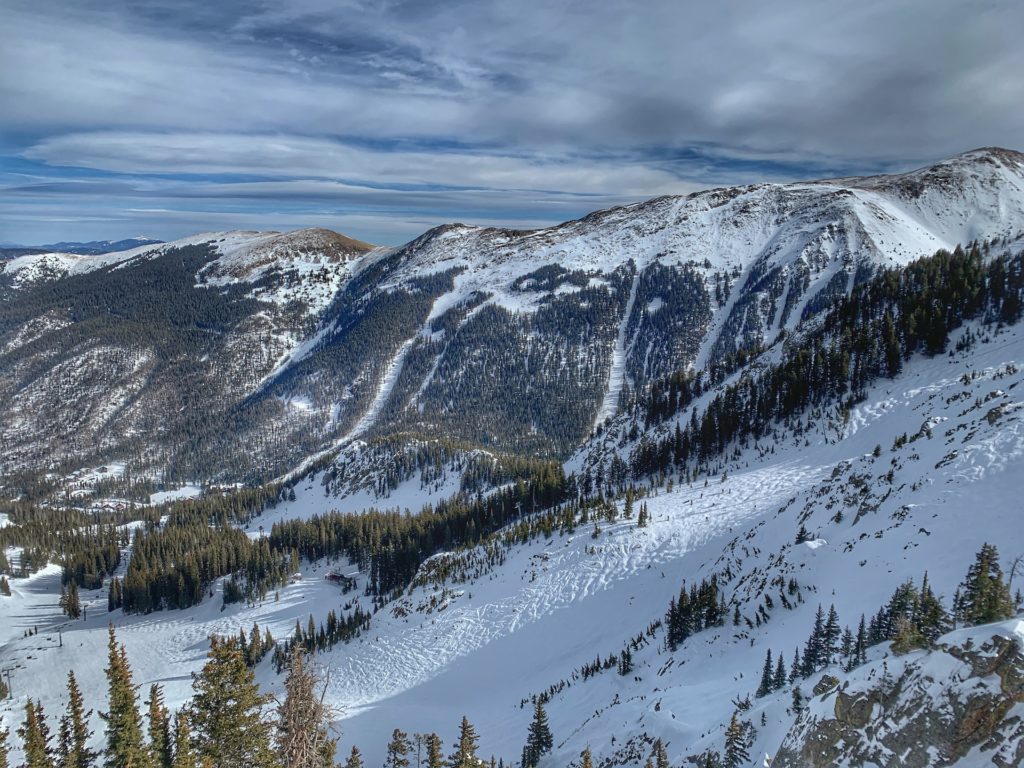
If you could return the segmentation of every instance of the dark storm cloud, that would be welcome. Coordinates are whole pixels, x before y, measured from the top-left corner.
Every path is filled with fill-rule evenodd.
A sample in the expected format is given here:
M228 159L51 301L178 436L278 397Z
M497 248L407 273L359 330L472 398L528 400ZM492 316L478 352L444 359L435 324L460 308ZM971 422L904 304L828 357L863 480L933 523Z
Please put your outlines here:
M167 193L167 176L194 175L167 199L192 199L163 234L180 234L192 227L186 217L211 201L203 176L216 173L225 200L249 200L238 216L276 215L275 194L297 205L305 188L311 218L333 203L340 217L384 188L395 193L388 209L379 212L373 232L386 235L388 222L469 218L485 189L491 219L552 221L605 204L717 184L909 168L980 144L1021 147L1024 125L1024 55L1017 39L1024 13L1016 2L709 3L540 0L513 3L302 0L255 2L5 0L6 43L0 50L0 132L9 138L0 181L10 195L40 195L55 172L72 181L78 168L120 184L126 174L138 196ZM57 212L72 218L76 206L95 207L86 187L65 187L51 195ZM0 220L0 240L40 227L17 220L9 209ZM126 212L130 191L111 197ZM539 215L537 200L561 202ZM231 186L265 179L262 188Z

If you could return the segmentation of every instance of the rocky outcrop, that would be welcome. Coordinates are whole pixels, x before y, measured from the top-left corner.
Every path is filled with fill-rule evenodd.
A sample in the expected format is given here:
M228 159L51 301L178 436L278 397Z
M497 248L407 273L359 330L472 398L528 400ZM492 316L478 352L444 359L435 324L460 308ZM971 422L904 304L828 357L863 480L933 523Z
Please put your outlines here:
M999 627L1008 631L982 636L958 633L946 637L955 641L930 650L884 659L859 669L838 686L823 678L815 687L816 694L787 735L772 763L773 767L823 768L827 766L896 766L914 768L961 765L1018 766L1024 761L1024 656L1020 639L1024 636L1024 622Z

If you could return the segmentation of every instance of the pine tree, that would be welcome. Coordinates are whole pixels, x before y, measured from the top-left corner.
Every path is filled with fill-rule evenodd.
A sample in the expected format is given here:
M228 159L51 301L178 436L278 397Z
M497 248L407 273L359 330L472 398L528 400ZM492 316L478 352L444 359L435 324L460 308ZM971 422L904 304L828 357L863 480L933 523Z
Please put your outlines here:
M198 768L197 758L192 745L192 737L188 720L187 710L181 710L176 713L174 721L174 753L172 768Z
M66 711L59 724L58 768L90 768L94 765L97 754L88 747L92 734L87 725L92 712L84 709L83 697L78 685L73 671L69 671L67 683L68 695L68 703Z
M22 768L55 768L50 745L51 738L49 730L41 704L30 699L26 702L24 723L17 731L22 740L25 763Z
M851 669L866 663L866 651L868 646L865 619L864 614L862 614L860 620L855 642Z
M63 612L70 618L79 618L82 614L82 603L78 593L78 586L73 579L66 587L60 587L60 598L57 602Z
M848 624L844 629L839 652L840 656L848 661L853 654L855 643L855 638Z
M750 760L747 748L746 730L737 717L736 713L733 713L730 723L725 732L725 741L724 764L725 768L739 768L748 764Z
M654 741L653 750L654 764L655 768L669 768L669 761L666 749L662 740L659 738Z
M645 502L640 505L640 509L638 514L637 525L640 528L644 528L648 526L649 522L649 515L646 502Z
M123 602L121 581L115 576L111 580L108 592L108 611L113 611L121 607Z
M476 755L476 751L478 744L478 737L473 727L466 716L463 716L460 726L459 740L455 746L455 750L449 759L449 765L453 768L478 768L479 761Z
M839 620L837 612L833 603L830 608L822 633L822 652L823 658L820 659L821 666L825 666L831 662L838 650L841 633Z
M816 615L814 626L805 646L802 664L802 673L804 677L808 677L816 672L822 664L824 653L824 635L825 619L823 607L819 604Z
M548 719L541 700L537 698L534 704L534 716L528 730L528 736L526 745L523 750L523 768L531 768L537 765L541 757L553 748L553 739L549 726Z
M949 616L942 604L931 588L927 572L923 575L916 618L916 622L923 637L930 643L934 643L939 637L947 632L952 628Z
M70 619L79 619L81 616L81 605L78 586L75 580L69 582L65 607L65 612Z
M270 726L264 719L262 709L270 700L259 693L253 672L247 665L235 639L221 640L215 637L211 641L208 660L199 674L193 674L193 688L195 692L189 711L195 746L201 760L209 759L219 768L273 768L276 763L270 740Z
M771 650L767 649L766 655L762 671L761 679L755 695L762 698L772 692L774 679L773 675L774 669Z
M782 653L780 653L778 657L777 663L772 683L773 690L781 690L786 686L787 680L787 674Z
M324 701L325 688L318 693L319 681L314 671L308 667L302 649L294 649L291 655L289 673L285 683L285 697L277 709L277 729L275 740L278 757L284 768L329 768L333 767L337 741L329 736L330 712ZM253 635L258 638L258 633L254 626Z
M427 768L443 768L444 764L443 751L443 745L440 737L435 733L431 733L426 737L427 755Z
M796 648L794 652L794 657L790 668L789 677L789 683L792 684L800 677L802 669L802 661L800 655L799 648Z
M9 735L9 731L5 728L0 728L0 768L10 768L9 763L9 747L8 743Z
M589 746L586 746L581 754L580 768L593 768L593 764L591 751Z
M410 764L408 756L412 748L407 734L396 727L393 732L392 736L387 748L387 753L385 761L385 768L408 768Z
M970 625L989 623L1012 617L1016 609L998 562L998 554L995 546L986 543L982 546L959 589L959 598L955 607L959 619Z
M164 704L162 692L159 685L153 684L150 689L149 697L146 702L148 708L149 730L149 746L152 765L156 768L172 768L173 759L170 729L170 713Z
M364 768L364 765L360 751L356 746L353 746L349 756L346 761L344 768Z
M107 723L106 732L105 768L123 768L128 765L134 768L150 768L149 753L143 743L142 722L138 707L138 702L125 649L117 643L114 628L110 624L108 639L108 666L106 670L108 685L108 712L100 715Z

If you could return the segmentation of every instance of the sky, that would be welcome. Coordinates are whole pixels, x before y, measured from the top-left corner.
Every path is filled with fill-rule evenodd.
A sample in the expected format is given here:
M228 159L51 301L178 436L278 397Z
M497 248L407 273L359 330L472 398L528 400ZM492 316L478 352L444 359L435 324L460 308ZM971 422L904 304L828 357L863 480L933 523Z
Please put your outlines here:
M527 228L546 225L626 202L726 185L906 170L982 145L1024 149L1024 3L998 0L699 2L680 0L272 0L0 0L0 242L28 244L138 236L171 239L200 231L325 226L373 243L399 244L445 221Z

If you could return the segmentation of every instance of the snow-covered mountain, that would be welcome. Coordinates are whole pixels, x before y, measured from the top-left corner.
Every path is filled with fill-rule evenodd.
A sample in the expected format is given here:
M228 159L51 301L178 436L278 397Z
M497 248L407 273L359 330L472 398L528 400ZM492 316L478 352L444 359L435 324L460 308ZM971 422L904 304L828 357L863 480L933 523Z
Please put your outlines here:
M766 346L875 272L964 242L1014 239L1024 230L1024 156L1003 149L972 151L920 171L894 176L720 189L617 208L544 230L516 231L453 225L436 228L399 249L373 248L322 229L288 233L210 233L164 245L93 257L58 254L29 255L0 264L4 305L0 365L9 372L0 388L6 465L21 470L42 467L41 457L62 456L67 470L126 460L135 476L227 481L262 480L292 472L349 443L405 434L450 438L497 453L567 456L638 390L675 370L704 368L740 350ZM95 331L69 335L63 330L87 317ZM91 296L89 306L68 308L68 296ZM149 311L156 301L175 310L159 316ZM114 293L132 284L128 300ZM186 392L176 385L188 371Z
M97 466L115 461L128 462L134 472L170 470L180 444L215 418L223 419L258 387L261 381L315 330L340 285L346 281L356 259L372 247L326 230L312 229L289 233L257 232L207 233L171 243L103 255L33 254L3 262L0 284L5 297L2 321L0 397L5 415L2 430L6 446L2 462L8 469Z
M776 765L803 765L810 738L825 740L845 727L867 736L855 745L846 733L846 755L874 755L878 765L895 765L908 754L944 757L911 743L922 722L940 722L957 736L956 765L1019 764L1022 740L1012 715L1020 710L1020 660L992 650L994 642L1020 655L1017 623L961 631L942 640L944 649L897 655L887 642L868 650L867 664L850 674L834 665L752 702L766 650L790 663L794 649L803 649L819 606L835 606L841 624L855 629L861 614L871 617L901 583L924 576L947 606L982 542L995 542L1006 560L1023 551L1018 504L1024 467L1024 400L1024 327L969 323L951 338L950 354L909 359L898 377L878 381L847 414L838 409L809 413L798 429L782 428L773 441L728 453L715 476L652 482L639 489L629 518L624 498L616 501L616 514L522 541L514 531L483 546L434 556L406 589L374 614L367 632L314 657L330 673L329 700L341 709L342 751L358 744L369 763L380 763L391 729L440 733L450 744L460 717L468 713L482 737L481 753L517 760L531 715L530 697L543 694L556 744L540 767L571 764L588 745L601 765L642 765L656 737L665 743L672 765L723 745L724 730L740 702L752 762L780 753ZM266 601L222 607L219 594L188 610L130 616L106 612L106 589L85 593L86 620L67 623L56 605L61 570L55 566L12 584L14 597L0 600L3 657L14 671L15 702L0 706L6 724L17 722L17 705L29 691L53 713L60 707L62 677L72 666L99 707L107 621L114 620L141 683L161 682L173 706L186 701L210 634L233 635L257 622L279 638L289 637L296 622L371 606L361 591L369 574L356 573L356 591L345 594L324 577L332 568L355 574L356 566L322 560L304 564L301 576ZM674 651L666 647L665 626L657 627L680 588L714 576L728 600L729 620L691 636ZM299 510L285 503L250 523L251 534ZM622 654L632 652L628 674L591 664ZM276 691L281 680L266 659L258 669L261 682ZM980 718L979 696L1006 698ZM809 701L802 716L792 710L794 687ZM849 719L839 703L870 701ZM638 525L641 504L651 520ZM1013 685L999 687L996 671Z
M835 655L756 694L766 653L791 671L821 611L852 632L894 603L896 589L926 584L947 608L983 543L996 544L1011 583L1024 548L1018 505L1024 468L1024 327L1021 322L1024 156L986 149L902 176L738 188L649 201L532 233L448 225L397 249L375 248L324 230L218 233L94 258L39 253L3 263L0 350L4 485L52 508L85 507L90 494L156 490L153 481L282 479L264 490L254 518L222 518L233 549L282 547L290 569L271 589L231 602L224 576L202 585L187 609L107 610L111 582L81 590L84 618L68 621L58 605L63 570L55 564L12 578L38 552L10 546L11 597L0 596L0 654L13 675L14 699L0 704L2 724L15 727L28 694L54 714L63 705L63 677L73 667L92 709L104 709L102 657L112 621L142 685L159 681L174 708L186 702L212 635L236 636L256 623L282 641L307 624L371 616L347 642L322 643L313 660L328 672L327 699L341 712L342 752L357 744L370 764L380 764L392 728L452 738L463 714L479 729L482 755L518 761L535 699L545 703L555 743L538 768L576 764L587 746L600 766L642 766L659 739L674 766L722 752L732 719L752 763L776 755L775 765L921 765L1018 765L1024 757L1022 628L1016 620L955 631L920 649L877 641L846 669ZM455 531L469 505L521 490L510 525L462 540ZM336 554L328 509L355 512L373 506L423 514L358 517L372 553ZM187 523L110 498L125 530L154 537ZM563 480L565 496L531 518L523 479L538 469ZM700 584L714 595L680 638L667 617ZM427 550L392 535L396 521L437 530ZM297 575L283 525L309 519ZM404 558L417 564L396 588L378 586L381 572ZM264 688L279 692L283 679L267 658L256 669ZM153 502L201 493L201 483L156 493ZM910 265L918 257L972 242L980 247ZM116 574L127 593L129 585L127 545ZM928 726L954 735L922 746ZM748 430L723 424L738 413L756 423ZM0 524L24 525L12 504ZM212 530L205 512L190 535ZM166 583L184 582L172 561Z

